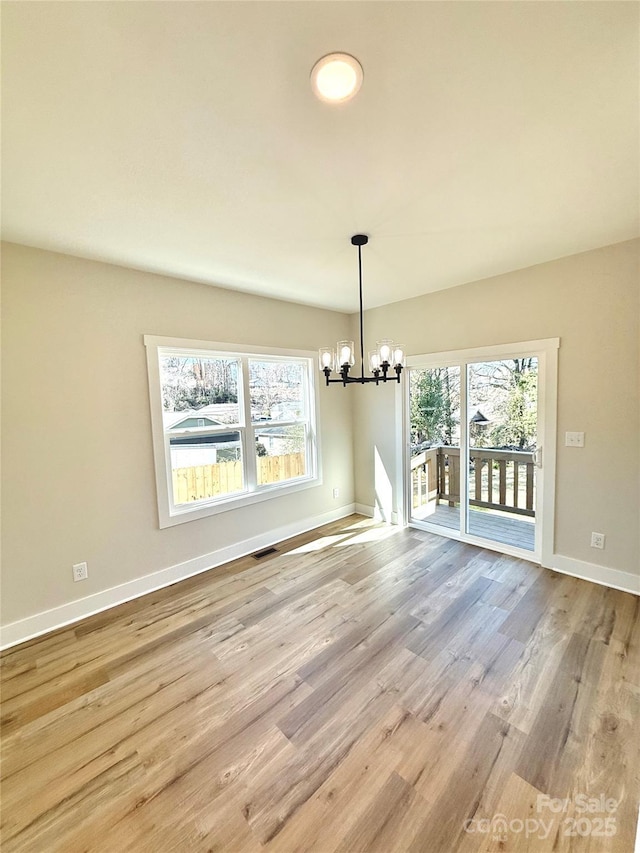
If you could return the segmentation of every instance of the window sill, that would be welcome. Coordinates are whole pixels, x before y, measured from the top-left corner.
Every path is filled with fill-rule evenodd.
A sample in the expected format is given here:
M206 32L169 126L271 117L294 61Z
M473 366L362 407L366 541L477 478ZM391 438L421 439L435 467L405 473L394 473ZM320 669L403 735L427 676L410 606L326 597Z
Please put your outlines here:
M282 485L264 486L253 492L244 492L236 496L231 496L224 500L218 500L210 502L203 501L193 505L175 509L171 512L160 512L159 525L161 529L167 528L237 509L267 500L271 500L321 485L322 477L311 477L303 478Z

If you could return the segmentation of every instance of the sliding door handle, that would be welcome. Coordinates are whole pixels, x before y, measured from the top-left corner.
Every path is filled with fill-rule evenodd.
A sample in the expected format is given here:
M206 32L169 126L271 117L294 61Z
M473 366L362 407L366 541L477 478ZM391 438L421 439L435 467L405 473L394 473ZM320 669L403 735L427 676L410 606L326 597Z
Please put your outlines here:
M537 468L542 468L542 448L540 447L533 452L533 461Z

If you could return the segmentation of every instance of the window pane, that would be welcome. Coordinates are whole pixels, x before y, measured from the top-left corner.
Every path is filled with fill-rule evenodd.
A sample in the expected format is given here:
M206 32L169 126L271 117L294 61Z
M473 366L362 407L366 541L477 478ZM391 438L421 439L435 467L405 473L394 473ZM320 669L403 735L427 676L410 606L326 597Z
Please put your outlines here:
M222 425L226 424L235 425L240 423L238 393L239 359L226 357L204 357L167 354L160 354L160 370L163 406L163 417L165 432Z
M201 434L170 438L170 449L174 506L183 505L197 501L220 497L242 491L244 486L241 436L239 430L209 435Z
M533 461L537 443L538 363L535 357L517 358L473 363L468 366L467 418L470 465L468 475L468 532L480 537L531 551L535 551L535 499L537 469Z
M306 413L304 380L306 373L305 363L292 361L274 361L249 359L249 378L251 405L251 416L253 422L292 420L306 417Z
M429 368L409 368L411 448L411 518L426 521L448 528L459 529L460 519L460 368L456 366Z
M306 426L301 424L282 428L267 426L263 428L257 426L255 430L256 436L256 450L257 482L259 486L307 476L306 455Z
M460 368L456 366L450 367L420 368L411 368L409 372L410 378L410 406L412 454L436 445L454 446L459 447L460 439Z

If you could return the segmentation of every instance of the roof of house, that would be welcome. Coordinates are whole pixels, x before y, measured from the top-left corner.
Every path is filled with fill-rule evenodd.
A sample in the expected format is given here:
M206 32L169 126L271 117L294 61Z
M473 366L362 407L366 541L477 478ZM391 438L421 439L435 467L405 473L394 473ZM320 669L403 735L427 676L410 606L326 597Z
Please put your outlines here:
M165 429L175 429L184 421L191 419L203 419L206 421L205 426L216 425L214 426L232 425L237 423L238 414L239 408L237 403L217 403L208 405L195 409L187 409L179 411L163 412L163 424Z

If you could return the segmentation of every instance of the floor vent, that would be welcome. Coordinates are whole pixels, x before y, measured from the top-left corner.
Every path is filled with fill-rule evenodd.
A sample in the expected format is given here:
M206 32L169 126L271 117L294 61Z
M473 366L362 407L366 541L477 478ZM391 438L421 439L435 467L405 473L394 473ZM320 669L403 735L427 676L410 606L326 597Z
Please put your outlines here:
M272 554L277 553L277 548L271 547L255 553L252 555L254 559L259 560L267 556Z

